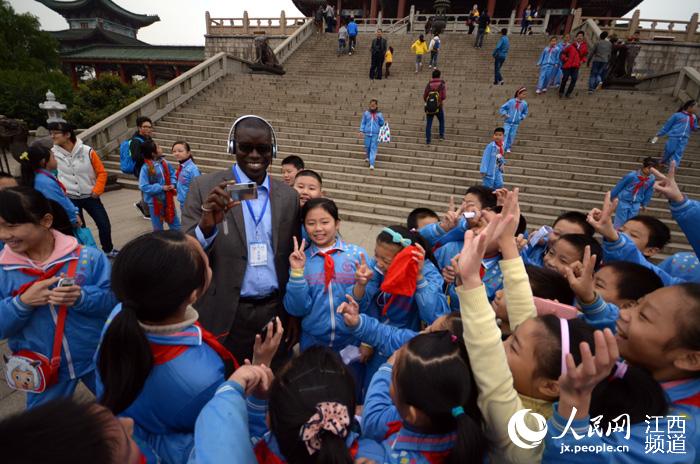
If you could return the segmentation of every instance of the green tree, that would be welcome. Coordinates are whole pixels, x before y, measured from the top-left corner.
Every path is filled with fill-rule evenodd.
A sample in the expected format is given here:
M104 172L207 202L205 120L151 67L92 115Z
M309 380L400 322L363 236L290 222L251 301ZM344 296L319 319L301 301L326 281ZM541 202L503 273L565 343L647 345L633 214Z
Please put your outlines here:
M87 128L125 107L151 91L150 87L143 81L132 84L123 84L117 76L109 74L102 74L99 78L90 80L80 85L74 95L73 102L66 115L66 119L79 127Z
M60 102L71 105L73 92L69 78L59 71L40 72L15 70L0 70L0 114L13 118L25 120L31 129L41 125L46 125L47 113L37 106L46 99L45 95L48 90L52 91Z
M39 72L55 69L59 66L58 42L47 32L40 30L40 24L38 18L28 13L18 15L13 8L4 0L0 0L0 69L14 69Z

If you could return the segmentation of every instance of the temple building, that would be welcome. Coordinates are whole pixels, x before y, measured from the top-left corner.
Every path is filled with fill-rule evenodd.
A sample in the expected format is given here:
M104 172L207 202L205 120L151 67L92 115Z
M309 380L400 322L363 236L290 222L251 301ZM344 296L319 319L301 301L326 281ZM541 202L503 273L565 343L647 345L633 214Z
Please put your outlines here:
M63 16L69 24L69 29L50 32L59 41L61 63L65 72L70 75L74 86L79 83L81 75L87 72L98 76L103 73L108 72L118 74L123 82L130 82L136 75L145 78L151 86L170 80L198 64L204 60L204 46L170 46L152 45L139 40L137 36L140 28L148 26L160 20L159 16L138 14L125 10L110 0L74 0L68 1L36 0L40 3Z

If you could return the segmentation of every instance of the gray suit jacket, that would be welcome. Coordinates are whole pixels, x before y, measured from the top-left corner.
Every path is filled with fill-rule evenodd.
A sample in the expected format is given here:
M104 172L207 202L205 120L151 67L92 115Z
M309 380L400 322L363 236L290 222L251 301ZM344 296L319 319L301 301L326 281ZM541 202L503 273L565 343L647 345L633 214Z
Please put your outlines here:
M226 212L225 220L228 224L229 234L224 236L221 223L217 226L218 234L208 253L213 274L211 286L195 305L200 315L200 321L204 328L218 336L228 332L234 320L239 303L241 287L247 264L248 250L242 204ZM283 296L289 276L289 256L293 250L293 236L299 235L299 205L298 194L286 184L270 178L270 200L274 261L280 292ZM192 235L201 217L201 206L210 191L221 182L234 179L232 169L201 175L192 181L183 210L183 230Z

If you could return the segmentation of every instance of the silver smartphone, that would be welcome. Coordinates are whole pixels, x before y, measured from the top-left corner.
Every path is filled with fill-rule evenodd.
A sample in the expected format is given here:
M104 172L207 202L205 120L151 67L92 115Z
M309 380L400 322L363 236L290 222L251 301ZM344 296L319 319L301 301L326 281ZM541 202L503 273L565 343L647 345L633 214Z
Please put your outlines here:
M246 200L257 199L258 196L257 191L257 184L253 182L249 183L232 183L226 185L226 191L230 194L232 201L242 201Z
M69 287L75 285L75 278L65 277L59 280L57 286L60 287Z

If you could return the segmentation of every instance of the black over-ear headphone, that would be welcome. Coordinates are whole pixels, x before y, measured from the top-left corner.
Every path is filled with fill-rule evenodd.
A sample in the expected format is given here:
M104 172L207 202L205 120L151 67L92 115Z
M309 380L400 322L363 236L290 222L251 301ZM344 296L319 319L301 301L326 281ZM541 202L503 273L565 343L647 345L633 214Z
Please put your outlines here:
M237 125L243 120L250 118L256 119L261 121L268 126L271 132L272 136L272 150L271 152L272 158L276 158L277 152L277 142L276 133L272 125L265 119L259 116L250 114L248 115L244 115L235 120L229 132L227 150L229 154L235 155L236 151L235 130Z

